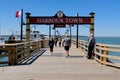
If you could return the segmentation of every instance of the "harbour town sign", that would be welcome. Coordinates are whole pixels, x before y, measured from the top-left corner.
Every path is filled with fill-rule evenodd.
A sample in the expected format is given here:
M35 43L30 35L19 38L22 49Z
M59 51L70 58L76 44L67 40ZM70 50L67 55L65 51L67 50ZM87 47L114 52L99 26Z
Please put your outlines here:
M69 18L71 17L66 18L68 17L64 18L56 18L52 17L54 18L48 17L42 17L34 18L36 17L32 18L31 16L30 21L33 25L34 23L37 24L35 23L40 24L85 24L83 23L89 24L90 23L90 19L88 18L71 18L73 17Z
M91 14L90 12L90 16L66 16L62 11L58 11L55 15L56 16L30 16L30 13L26 13L26 41L29 42L30 42L30 25L33 24L46 24L51 25L52 23L55 27L56 28L62 26L60 25L64 25L69 24L67 25L74 24L80 25L85 24L89 24L90 26L90 33L94 34L94 14L96 14L92 12ZM60 26L55 26L55 25L59 25Z
M58 11L55 16L43 17L38 16L40 17L29 17L29 23L32 24L90 24L90 18L92 17L86 17L72 16L65 16L63 12L62 11Z

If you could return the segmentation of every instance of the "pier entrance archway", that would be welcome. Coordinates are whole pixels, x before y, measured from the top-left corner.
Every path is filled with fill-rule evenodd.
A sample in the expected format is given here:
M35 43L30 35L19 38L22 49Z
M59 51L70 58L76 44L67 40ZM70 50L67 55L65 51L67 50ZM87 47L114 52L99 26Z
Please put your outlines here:
M55 28L63 26L64 28L64 25L69 24L67 25L75 24L80 25L89 24L90 26L90 34L94 34L94 14L96 14L92 12L91 11L90 16L66 16L62 11L58 11L55 15L56 16L31 16L31 14L30 13L26 13L26 41L29 42L30 42L30 25L33 24L40 24L38 25L43 24L48 24L48 25L52 24L56 27ZM78 25L77 27L77 34L78 32ZM78 44L78 38L77 39L77 43L75 44ZM78 35L76 36L78 37ZM77 46L78 48L78 45Z

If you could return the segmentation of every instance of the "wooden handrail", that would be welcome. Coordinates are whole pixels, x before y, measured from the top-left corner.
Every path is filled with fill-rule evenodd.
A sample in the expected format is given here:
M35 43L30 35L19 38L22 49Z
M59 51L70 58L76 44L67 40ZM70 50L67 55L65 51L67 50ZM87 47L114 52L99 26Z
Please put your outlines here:
M95 46L94 52L95 56L94 54L94 59L102 64L107 65L116 66L114 67L119 67L120 69L120 63L112 63L114 62L109 61L109 59L114 59L119 61L120 62L120 56L115 56L114 54L114 56L109 54L109 52L113 52L120 53L120 45L115 45L103 44L97 43ZM88 51L87 46L88 42L83 40L79 40L79 48L81 48L86 54ZM75 44L76 44L76 42L73 38L72 40L72 43Z
M43 40L41 41L31 41L30 43L26 42L17 43L7 44L0 44L0 51L4 53L2 53L1 52L0 57L8 57L8 61L0 61L0 64L8 63L10 65L18 64L19 62L23 61L27 58L36 53L40 51L41 47L42 44L42 47L46 47L47 41L49 40Z

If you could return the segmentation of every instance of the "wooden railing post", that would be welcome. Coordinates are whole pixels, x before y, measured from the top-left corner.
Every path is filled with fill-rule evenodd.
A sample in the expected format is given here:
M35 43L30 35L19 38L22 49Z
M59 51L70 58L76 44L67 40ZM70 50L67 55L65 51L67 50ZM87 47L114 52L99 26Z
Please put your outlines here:
M101 46L101 52L100 53L102 56L100 56L100 62L101 60L102 64L106 64L107 60L106 56L105 58L104 56L108 55L108 51L103 49L108 48L108 46Z
M105 57L103 57L103 64L107 64L106 63L108 59ZM103 55L106 55L104 56L108 55L108 51L107 50L103 50ZM103 48L108 48L108 46L103 46Z
M101 55L100 57L100 61L102 62L103 61L103 57ZM103 54L103 50L101 48L100 53L101 54ZM103 46L99 46L102 48L103 48Z
M42 39L41 44L41 48L44 48L44 41Z
M8 52L8 64L11 65L17 64L17 59L16 46L7 46Z
M96 48L97 47L99 47L99 45L95 45L95 50L95 52L100 53L98 48ZM97 59L101 58L96 54L94 56L94 60L96 58Z

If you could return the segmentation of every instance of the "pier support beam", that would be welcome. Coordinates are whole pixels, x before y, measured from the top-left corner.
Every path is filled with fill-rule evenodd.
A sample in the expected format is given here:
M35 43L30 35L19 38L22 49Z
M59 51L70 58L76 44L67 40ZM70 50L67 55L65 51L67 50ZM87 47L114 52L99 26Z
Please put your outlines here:
M94 34L94 17L95 13L93 12L90 13L91 18L90 22L91 20L90 25L90 34Z

